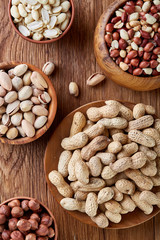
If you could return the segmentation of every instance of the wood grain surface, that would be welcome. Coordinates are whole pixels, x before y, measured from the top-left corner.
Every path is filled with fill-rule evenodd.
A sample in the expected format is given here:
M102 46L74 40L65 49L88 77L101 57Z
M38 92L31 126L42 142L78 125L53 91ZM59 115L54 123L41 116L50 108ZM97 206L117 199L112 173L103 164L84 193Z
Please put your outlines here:
M11 197L23 195L37 198L49 207L52 211L57 219L59 231L59 240L120 240L160 240L160 215L144 224L127 230L116 231L110 230L103 230L83 224L73 218L63 210L53 198L49 190L45 181L43 162L44 154L48 139L58 124L68 113L81 105L95 100L108 99L119 99L134 102L142 102L156 106L158 115L160 115L160 90L149 92L137 92L123 88L108 80L95 88L90 88L86 86L86 79L93 73L100 70L94 57L93 46L94 29L99 18L102 13L107 7L111 0L74 0L75 6L75 19L71 30L65 37L58 42L47 45L37 45L28 42L19 37L13 30L7 16L7 0L0 0L0 62L5 61L14 60L28 62L41 68L48 59L53 59L57 66L54 76L51 79L57 92L58 100L58 110L55 122L45 136L33 143L22 146L12 146L0 144L0 192L1 202ZM78 98L71 97L68 92L68 85L70 81L75 81L79 84L81 93Z

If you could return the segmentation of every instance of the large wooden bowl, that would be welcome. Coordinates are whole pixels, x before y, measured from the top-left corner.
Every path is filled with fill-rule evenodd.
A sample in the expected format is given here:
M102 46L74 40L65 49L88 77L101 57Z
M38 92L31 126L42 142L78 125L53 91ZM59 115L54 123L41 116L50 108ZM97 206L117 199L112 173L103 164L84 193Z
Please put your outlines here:
M58 163L60 154L63 150L61 147L61 143L62 139L69 136L70 129L75 112L80 111L85 114L87 109L91 107L98 107L103 106L105 101L95 101L97 102L92 102L88 104L84 105L70 113L70 114L66 116L57 128L50 139L47 146L44 159L44 165L46 177L47 182L50 190L53 196L59 204L63 198L59 193L54 185L52 185L48 178L48 174L53 170L57 170ZM160 208L159 210L158 207L154 207L154 211L149 215L145 215L142 211L137 208L133 213L129 213L125 215L123 215L122 220L119 224L111 223L107 229L123 229L132 227L140 224L145 222L149 220L160 212ZM97 227L97 225L93 222L91 220L86 214L76 211L70 212L72 211L67 211L70 215L74 217L84 223L87 224ZM135 104L131 103L125 102L124 105L132 109L134 105ZM160 187L159 187L154 190L159 191L160 191Z
M53 214L48 208L48 207L38 200L36 199L38 203L42 206L51 217L53 220L55 232L54 240L57 240L58 238L58 229L56 220ZM21 197L15 197L7 200L0 204L0 207L5 204L7 204L11 201L14 200L18 200L16 199L21 200L31 200L34 198L27 197L23 197L19 196Z
M72 25L74 18L75 14L75 10L73 0L69 0L71 4L71 18L68 26L64 32L57 38L56 38L49 40L42 40L40 41L32 39L33 38L26 37L22 34L19 31L13 21L13 19L11 15L10 10L12 4L12 0L9 0L8 7L8 14L10 22L13 28L19 36L20 36L24 39L30 42L35 43L41 44L48 43L52 43L59 40L67 34L67 33L70 29Z
M106 43L104 38L105 34L105 27L111 17L115 12L115 10L125 3L127 1L125 0L120 0L118 1L114 1L101 16L99 20L95 31L94 42L94 50L97 62L104 73L107 77L115 82L120 85L134 90L141 91L147 91L159 88L160 86L160 76L144 77L138 77L123 71L111 58L108 51Z
M16 145L20 145L32 142L36 140L42 136L49 128L54 120L56 114L57 108L57 98L55 90L49 78L38 68L33 65L26 63L23 64L27 64L29 69L32 71L36 71L40 73L48 84L48 88L47 90L50 95L52 100L51 101L49 104L49 111L48 120L46 124L40 129L37 131L36 132L35 136L31 138L30 137L18 138L17 138L13 140L9 140L8 138L4 137L0 137L0 142L3 143L11 144ZM0 69L8 70L15 67L16 66L23 63L23 62L12 61L10 62L6 62L0 63Z

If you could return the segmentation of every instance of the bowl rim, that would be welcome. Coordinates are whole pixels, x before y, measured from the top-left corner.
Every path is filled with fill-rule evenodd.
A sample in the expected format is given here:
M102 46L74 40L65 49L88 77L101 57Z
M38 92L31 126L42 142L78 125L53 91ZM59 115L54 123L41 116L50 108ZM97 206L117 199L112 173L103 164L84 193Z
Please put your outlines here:
M42 204L42 206L49 214L53 220L54 224L55 232L54 240L57 240L58 238L58 227L57 222L55 217L49 208L44 204L36 198L21 196L17 196L19 197L13 197L4 201L1 203L0 202L0 207L5 204L11 202L9 201L18 200L29 200L36 199L41 206Z
M35 136L31 138L29 137L24 137L18 138L11 140L6 137L0 137L0 141L1 143L5 143L13 145L20 145L30 143L38 139L45 134L52 124L55 118L57 110L57 99L56 92L52 83L48 76L43 73L41 69L31 64L25 62L17 61L11 61L9 62L4 62L0 63L0 69L8 69L12 68L8 66L10 66L14 67L20 64L26 64L30 70L34 71L38 71L43 77L47 83L48 85L48 89L47 89L51 96L52 100L49 105L49 111L48 120L47 122L41 129L37 130Z
M47 159L48 143L47 145L44 156L44 168L46 181L50 191L53 197L61 208L67 213L74 218L82 223L99 228L94 222L92 224L84 222L82 218L83 217L78 217L79 214L85 214L78 212L79 213L77 214L73 214L73 212L77 212L77 211L69 211L65 209L61 206L59 201L56 197L57 194L64 198L58 191L56 188L50 181L47 174L47 163L46 165L47 160L45 159ZM134 227L136 227L150 220L158 214L160 213L160 209L158 209L157 206L154 206L154 211L157 209L157 211L153 213L153 212L149 215L144 215L148 218L143 221L139 223L135 224L131 226L120 227L116 226L117 227L111 227L110 225L106 228L103 229L108 230L115 230L128 229ZM70 115L82 110L80 109L83 107L92 107L89 105L94 104L104 104L106 100L100 100L96 101L93 101L85 104L75 109L64 117L55 130L49 140L50 141L55 132L60 126L69 116ZM128 104L133 104L135 105L137 103L115 99L117 101ZM136 210L140 211L142 210L138 209ZM58 169L54 169L52 170L56 170ZM54 186L54 190L52 189ZM127 214L131 214L133 213L129 213ZM56 193L55 191L56 189ZM116 225L118 225L117 223ZM63 152L63 149L62 150ZM58 167L58 164L57 165Z
M12 0L9 0L8 7L8 14L9 20L12 26L18 35L22 37L24 39L30 42L40 44L47 44L55 42L59 40L65 36L67 34L71 27L72 26L75 14L75 9L73 0L69 0L71 4L71 18L69 24L66 29L58 38L54 38L50 40L45 40L39 41L41 40L35 40L31 38L27 37L26 37L21 33L19 31L13 21L10 10L12 4Z
M127 0L121 0L120 2L115 0L115 1L111 3L108 7L102 14L99 19L97 24L96 27L94 35L94 53L97 61L99 65L98 56L100 59L100 63L103 65L99 67L103 68L101 69L106 72L106 69L109 69L111 73L112 72L114 73L114 77L116 77L116 75L123 74L124 76L124 78L129 78L134 77L135 80L140 81L148 80L153 79L154 81L154 79L159 81L159 88L160 86L160 75L156 76L147 76L149 77L141 76L137 76L124 71L120 68L110 56L108 48L104 37L102 37L101 38L102 32L105 37L105 27L111 17L118 8L119 7L122 5L123 6ZM96 49L95 42L97 41L97 37L100 45L100 48L98 54ZM117 83L122 86L127 87L132 89L132 87L130 87L124 84L118 83L118 81L114 81ZM102 50L104 55L105 53L105 59L101 59L103 58L102 54ZM114 69L115 69L115 73L111 70ZM106 64L102 61L104 60L107 64ZM155 89L156 88L152 88L151 90ZM112 79L113 81L115 80L113 79Z

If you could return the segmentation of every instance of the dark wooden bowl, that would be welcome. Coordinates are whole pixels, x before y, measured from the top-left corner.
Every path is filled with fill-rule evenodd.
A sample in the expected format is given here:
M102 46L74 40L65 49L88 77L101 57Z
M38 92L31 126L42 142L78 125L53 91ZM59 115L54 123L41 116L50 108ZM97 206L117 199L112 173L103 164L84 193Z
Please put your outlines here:
M49 105L49 111L48 120L46 124L40 129L38 130L33 138L26 137L22 138L17 138L13 140L9 140L8 138L4 137L0 137L0 142L14 145L20 145L32 142L36 140L42 136L49 128L54 120L56 114L57 108L57 98L55 90L49 78L38 68L33 65L26 63L23 64L27 64L30 70L39 72L43 77L47 83L48 85L48 92L50 95L52 99ZM13 61L9 62L6 62L0 63L0 69L8 70L9 69L13 68L19 64L24 63L22 62Z
M11 15L10 11L12 0L9 0L8 9L8 14L10 22L13 28L16 32L17 33L24 39L30 42L35 43L41 44L48 43L52 43L59 40L60 39L65 36L70 29L72 25L74 18L75 14L75 10L73 0L69 0L71 4L71 18L68 26L64 32L57 38L49 40L44 40L40 41L31 39L33 38L26 37L22 34L19 31L13 21L13 19Z
M59 158L60 155L63 150L61 147L61 143L62 139L69 136L70 129L75 112L80 111L85 114L87 109L91 107L99 107L104 105L106 101L95 101L97 102L92 102L82 106L79 108L75 110L65 117L63 120L57 128L50 139L47 146L44 159L44 165L46 177L46 180L50 190L53 196L60 205L60 202L63 198L57 190L55 186L50 182L48 178L48 174L53 170L57 170ZM117 224L113 223L110 223L109 227L106 228L109 229L123 229L132 227L143 223L149 220L159 213L160 211L159 207L154 207L154 211L149 215L145 215L142 211L137 208L136 209L133 213L129 213L125 215L122 215L122 220L121 222ZM87 224L97 227L97 226L85 213L81 213L77 211L67 211L70 215L74 217L84 223ZM132 109L134 105L133 103L125 102L126 103L123 102L124 105ZM160 191L160 187L159 187L154 190L159 191Z
M101 16L99 20L95 31L94 42L94 50L97 62L104 73L107 77L115 82L120 85L134 90L141 91L147 91L156 89L160 87L160 76L144 77L138 77L123 71L112 59L109 54L106 43L104 38L105 34L105 27L108 22L113 14L114 14L116 9L118 8L126 2L126 0L121 0L117 1L114 1Z
M54 240L57 240L58 238L58 229L56 220L54 216L50 210L49 211L48 207L46 207L43 203L36 199L38 203L42 206L51 217L53 220L55 232ZM0 204L0 207L5 204L7 204L11 201L14 200L18 200L16 199L21 200L31 200L34 198L26 197L20 197L22 196L18 197L11 198L7 200Z

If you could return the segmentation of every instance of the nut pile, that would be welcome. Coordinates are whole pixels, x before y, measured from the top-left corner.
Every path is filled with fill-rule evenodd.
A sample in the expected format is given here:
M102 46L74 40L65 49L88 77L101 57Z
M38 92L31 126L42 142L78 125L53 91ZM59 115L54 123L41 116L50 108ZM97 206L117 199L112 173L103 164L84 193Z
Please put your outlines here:
M158 0L149 1L141 0L135 1L129 1L121 8L115 11L115 15L106 26L106 31L105 40L109 48L109 52L110 56L122 70L138 76L148 76L150 75L155 76L160 75L160 1Z
M65 31L69 24L71 16L70 8L71 6L70 1L60 0L12 0L12 6L10 10L11 14L11 15L14 19L13 21L16 25L20 33L21 33L26 37L32 38L34 40L39 40L37 41L43 40L57 38Z
M0 70L0 137L5 135L9 139L14 139L18 137L34 137L37 130L41 128L47 123L48 119L48 105L51 101L51 97L47 91L48 85L45 80L39 72L33 71L29 70L27 64L21 64L10 70L9 69L8 73L3 70Z
M0 239L7 240L41 240L45 240L54 239L55 233L53 220L46 210L39 204L37 200L33 199L29 201L30 200L23 200L21 201L17 199L13 200L7 204L1 206L0 209Z
M74 116L70 131L70 136L62 140L61 145L64 150L60 156L58 166L58 171L54 170L49 173L49 178L51 182L57 189L64 198L60 202L61 206L67 210L72 211L76 210L87 214L99 227L105 228L109 225L109 221L114 223L118 223L122 220L122 215L134 211L137 206L140 209L146 214L152 214L154 204L160 207L160 192L153 191L155 186L160 186L160 119L154 119L155 109L151 106L140 103L134 106L133 111L117 101L111 100L107 100L104 106L98 108L94 107L89 108L86 113L87 117L81 112L76 112Z

